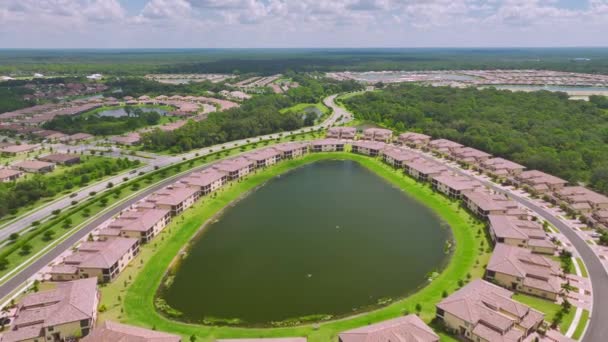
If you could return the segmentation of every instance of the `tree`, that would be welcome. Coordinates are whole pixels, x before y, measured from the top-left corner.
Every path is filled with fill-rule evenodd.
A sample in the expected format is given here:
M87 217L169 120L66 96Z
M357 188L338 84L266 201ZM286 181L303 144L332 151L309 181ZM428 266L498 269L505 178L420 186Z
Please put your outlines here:
M20 249L20 254L23 255L27 255L31 253L32 247L31 245L26 243Z
M43 233L42 240L46 242L51 241L54 237L54 231L50 230L48 230Z
M9 264L9 263L8 259L4 258L0 258L0 270L6 270Z
M9 237L9 240L14 242L15 241L18 239L19 235L18 233L11 233Z

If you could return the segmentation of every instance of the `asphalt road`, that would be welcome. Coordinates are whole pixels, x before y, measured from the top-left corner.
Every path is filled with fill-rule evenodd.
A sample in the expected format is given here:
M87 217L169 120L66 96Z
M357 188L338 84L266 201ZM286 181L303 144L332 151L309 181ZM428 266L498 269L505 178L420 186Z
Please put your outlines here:
M18 288L48 264L101 224L112 217L153 192L173 183L191 172L187 172L182 176L175 176L154 185L114 208L110 209L59 244L51 249L31 264L16 274L0 286L0 298L4 298ZM278 133L258 137L239 140L194 151L178 156L157 159L155 162L139 169L149 171L153 170L154 165L166 165L195 157L196 152L203 155L221 150L223 145L227 148L247 144L247 140L259 139L266 140L276 138ZM74 198L67 197L55 202L50 206L39 211L27 216L8 227L0 230L0 234L8 236L4 231L17 231L29 227L32 221L41 217L47 217L54 208L64 209ZM319 125L312 127L314 129L333 125L341 114L342 108L332 103L336 95L331 95L327 105L335 106L334 111L328 119ZM88 188L79 190L79 193L84 193L86 198L89 192L98 189L98 193L106 190L106 185L112 178ZM308 127L290 132L283 132L283 135L303 133L312 128ZM203 165L188 171L194 171L206 169L210 165ZM122 181L124 174L116 177Z

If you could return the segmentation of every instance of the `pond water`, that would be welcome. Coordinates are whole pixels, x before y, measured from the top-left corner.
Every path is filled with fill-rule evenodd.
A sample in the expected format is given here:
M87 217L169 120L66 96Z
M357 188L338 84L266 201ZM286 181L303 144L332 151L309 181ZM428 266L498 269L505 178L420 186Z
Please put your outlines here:
M113 117L120 117L127 116L127 112L124 107L118 107L114 108L98 112L97 114L100 116ZM144 112L154 112L152 111L159 113L160 115L164 115L168 113L168 111L164 109L155 107L133 107L139 109Z
M226 210L216 221L208 225L193 242L187 257L182 261L169 288L161 288L159 294L172 307L183 313L183 320L199 323L208 318L238 319L242 325L263 326L271 322L312 315L344 316L386 303L385 298L396 299L410 294L428 282L428 275L441 269L450 257L443 248L452 235L449 228L430 210L381 178L353 161L328 160L307 165L275 178Z

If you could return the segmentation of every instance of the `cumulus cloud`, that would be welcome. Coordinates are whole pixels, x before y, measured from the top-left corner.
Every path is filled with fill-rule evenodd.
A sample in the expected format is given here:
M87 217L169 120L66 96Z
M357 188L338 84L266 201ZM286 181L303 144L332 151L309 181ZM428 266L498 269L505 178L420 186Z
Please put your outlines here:
M545 43L546 35L533 36L543 28L552 33L561 29L569 31L576 30L582 34L608 28L608 0L585 0L584 5L564 7L558 0L317 0L148 0L138 7L127 0L0 0L0 21L11 25L1 25L0 33L12 31L18 37L33 36L46 43L45 35L62 32L77 35L94 38L102 33L115 35L113 41L119 42L126 39L124 32L129 32L129 38L135 41L146 41L135 35L166 37L165 44L203 44L207 46L229 45L236 46L257 44L265 46L331 45L337 43L352 46L361 44L406 46L412 43L428 46L449 44L456 33L466 31L468 44L476 45L489 41L499 45L502 40L511 46L518 31L529 30L521 39L528 42L536 36L539 43L547 45L560 45L559 40ZM0 39L3 46L11 46L17 39L3 33ZM183 36L188 32L196 33L200 40L188 40ZM150 40L162 47L163 40ZM602 37L598 35L596 44L602 44ZM423 34L425 42L415 40ZM107 29L109 22L114 30Z

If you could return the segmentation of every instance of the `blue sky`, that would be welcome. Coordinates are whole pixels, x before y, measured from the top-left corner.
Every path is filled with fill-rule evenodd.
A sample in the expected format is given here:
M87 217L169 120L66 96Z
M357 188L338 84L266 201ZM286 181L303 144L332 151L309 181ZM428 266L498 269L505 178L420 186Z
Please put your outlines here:
M0 48L100 48L259 47L448 47L557 46L608 46L608 0L334 0L330 1L316 0L0 0Z

